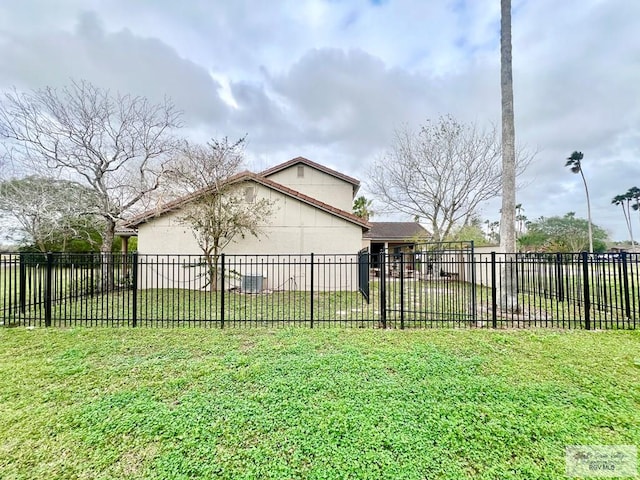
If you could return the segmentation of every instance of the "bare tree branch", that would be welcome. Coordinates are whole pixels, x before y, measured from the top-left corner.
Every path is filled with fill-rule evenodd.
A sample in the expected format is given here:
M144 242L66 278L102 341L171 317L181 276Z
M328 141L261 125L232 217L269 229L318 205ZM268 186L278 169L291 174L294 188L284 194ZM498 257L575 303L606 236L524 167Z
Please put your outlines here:
M46 175L50 174L50 169L57 169L63 177L80 182L92 189L98 200L92 213L105 219L101 250L111 251L116 223L159 186L164 163L176 151L177 141L172 135L172 131L181 126L181 114L168 99L160 104L152 104L146 98L112 93L84 81L79 81L59 90L50 87L25 93L14 91L6 94L0 103L0 138L5 139L5 148L11 158L29 171Z
M427 220L430 224L434 240L441 240L447 237L455 225L468 223L480 204L499 195L501 191L501 146L495 127L489 130L480 130L473 124L461 124L449 115L434 122L429 121L417 133L405 127L397 131L394 142L386 155L375 163L370 175L372 189L387 211L399 211L411 216L418 216ZM523 158L519 163L519 172L523 172L531 158Z
M88 241L94 241L86 232L100 225L91 213L96 199L93 191L74 182L42 177L31 176L20 179L8 180L0 183L0 212L6 218L14 219L19 230L16 234L20 234L24 242L35 246L44 253L53 241L62 238L63 241L81 237Z
M254 191L255 185L249 182L229 182L230 178L239 171L243 163L243 149L245 137L231 143L226 137L221 140L213 139L205 145L196 145L185 142L182 147L182 154L166 171L167 187L171 189L175 197L198 193L183 209L179 219L190 227L196 241L203 253L208 267L209 283L212 290L217 289L218 259L224 248L231 242L249 235L257 237L263 232L262 227L265 221L272 213L273 202L268 199L257 199Z

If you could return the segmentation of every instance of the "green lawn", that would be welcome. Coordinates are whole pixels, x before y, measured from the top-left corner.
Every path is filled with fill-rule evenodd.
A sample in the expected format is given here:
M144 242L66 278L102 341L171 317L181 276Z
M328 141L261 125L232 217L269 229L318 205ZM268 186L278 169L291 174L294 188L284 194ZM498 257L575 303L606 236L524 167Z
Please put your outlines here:
M211 479L215 478L404 479L551 479L564 478L566 445L611 444L640 445L640 332L430 330L286 329L225 330L96 328L88 329L13 329L0 329L0 473L2 480L36 478L79 479Z
M376 327L381 323L379 282L371 282L370 303L357 291L321 292L313 294L313 307L311 292L287 290L254 295L231 292L224 292L224 307L221 293L180 289L138 290L136 300L137 324L141 326L197 326L220 328L223 309L225 326L310 326L312 317L315 326L348 326L362 328ZM412 281L404 282L404 294L401 298L398 282L390 282L387 287L387 326L401 328L401 312L404 307L404 328L477 326L484 327L492 325L491 290L481 286L476 287L476 316L474 320L472 305L472 287L464 282ZM64 327L83 326L132 326L134 303L132 290L119 289L105 294L70 297L52 302L52 325ZM497 328L524 326L567 328L584 328L583 306L572 301L560 302L549 296L519 294L520 315L497 310ZM610 303L603 306L593 302L591 309L591 328L637 328L639 315L636 310L631 310L631 318L626 320L622 306ZM14 326L23 325L44 326L45 305L41 298L28 303L24 312L19 311L16 300L3 311L0 300L0 325Z

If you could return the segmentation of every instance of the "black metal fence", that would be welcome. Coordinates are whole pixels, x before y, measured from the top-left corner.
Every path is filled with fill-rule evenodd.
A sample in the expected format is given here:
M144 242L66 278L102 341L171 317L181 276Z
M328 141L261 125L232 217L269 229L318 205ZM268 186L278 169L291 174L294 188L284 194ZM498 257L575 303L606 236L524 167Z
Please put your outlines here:
M472 245L432 244L394 252L384 252L372 258L366 250L354 255L222 255L217 258L183 255L26 254L22 253L0 254L0 323L5 326L184 326L223 327L296 325L312 327L336 326L394 328L449 327L537 327L603 329L635 329L640 321L640 254L517 254L477 253Z

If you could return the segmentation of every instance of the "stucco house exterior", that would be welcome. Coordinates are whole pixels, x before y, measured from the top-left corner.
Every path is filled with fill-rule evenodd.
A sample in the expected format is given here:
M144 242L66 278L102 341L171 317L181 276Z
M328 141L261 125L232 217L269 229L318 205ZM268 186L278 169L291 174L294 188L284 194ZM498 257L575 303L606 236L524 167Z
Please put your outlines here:
M226 260L226 272L234 272L236 280L229 279L226 288L246 289L246 278L257 279L261 290L308 289L313 285L324 290L358 290L358 253L362 246L363 234L371 228L367 221L351 213L354 197L361 185L358 180L302 157L298 157L259 173L242 172L227 180L226 186L239 189L250 209L252 203L266 198L272 205L272 213L261 226L259 236L246 235L242 238L234 238L223 250ZM184 208L205 192L201 191L182 197L141 214L124 224L126 235L137 232L141 274L139 288L157 288L160 284L176 288L205 289L206 275L194 273L203 266L196 259L202 252L189 225L182 219ZM313 252L316 263L323 266L312 269L310 258ZM166 263L177 264L176 268L166 270Z
M243 238L236 238L222 249L229 262L236 262L227 267L243 276L258 276L270 289L288 282L298 288L308 288L312 281L326 283L325 289L357 289L358 277L358 252L367 247L372 254L370 267L375 271L377 254L383 250L391 252L412 251L415 243L422 243L429 238L428 232L416 222L368 222L352 213L353 202L360 186L359 180L302 157L297 157L258 173L242 172L227 180L226 185L240 189L248 205L262 199L268 199L273 206L271 214L260 227L259 237L247 235ZM202 252L190 227L182 218L185 207L205 192L200 191L158 206L131 219L121 230L123 237L138 235L138 252L143 260L143 267L147 271L161 268L152 262L180 262L179 273L146 274L139 277L145 279L139 288L155 288L160 281L188 288L201 289L203 285L202 275L186 278L187 264L194 262L188 256L201 256ZM309 257L312 252L322 268L313 273L309 269Z
M269 199L273 205L273 213L261 228L262 233L258 238L248 235L243 238L236 238L224 249L226 254L264 254L357 253L362 247L363 234L370 229L369 223L351 213L353 199L359 188L359 181L302 157L298 157L259 173L243 172L229 179L227 183L236 184L246 191L248 204L257 199ZM138 252L142 254L190 254L197 255L201 252L189 227L181 218L181 211L187 203L202 193L196 192L145 212L130 220L125 226L129 229L136 229L138 238Z

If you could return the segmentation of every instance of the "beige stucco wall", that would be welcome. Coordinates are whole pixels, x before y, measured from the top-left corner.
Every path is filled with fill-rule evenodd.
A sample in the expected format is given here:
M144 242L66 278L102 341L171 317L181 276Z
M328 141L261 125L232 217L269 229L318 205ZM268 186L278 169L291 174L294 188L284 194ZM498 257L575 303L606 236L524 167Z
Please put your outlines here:
M256 189L256 197L268 199L273 202L273 212L268 222L263 225L263 233L257 238L250 235L235 239L225 249L225 253L275 254L280 253L355 253L362 248L362 230L359 226L293 198L267 188L259 184L250 182ZM169 213L138 226L138 252L145 254L200 254L200 250L188 225L184 225L180 220L180 211Z
M324 290L353 290L357 288L357 253L362 247L362 230L359 226L256 183L252 182L258 198L266 198L274 202L272 214L268 222L263 225L263 232L258 239L250 235L244 238L237 238L224 249L230 269L242 275L264 275L266 289L309 289L311 280L308 257L300 255L315 253L317 262L325 264L314 273L315 287ZM195 263L183 255L201 255L201 251L189 227L180 221L180 210L163 215L139 226L138 231L138 251L144 259L139 278L144 279L144 283L139 284L139 288L155 288L163 281L177 288L188 288L199 289L203 287L202 274L196 274L197 266L185 267L184 264ZM180 266L175 268L153 264L158 262L174 262ZM295 253L296 257L276 256ZM152 255L164 255L155 261ZM250 258L233 255L251 255ZM329 258L322 254L332 254ZM277 266L284 262L285 266Z
M479 285L488 285L491 280L491 275L492 271L491 266L491 252L495 252L501 254L503 250L499 245L493 245L489 246L474 247L475 278L475 283ZM470 282L472 281L471 270L471 266L468 266L465 274L466 280ZM502 262L504 257L498 254L497 262ZM500 267L498 266L496 270L498 276L500 273Z
M304 170L304 177L298 179L298 165L294 165L284 170L272 174L268 178L272 180L330 205L348 212L352 212L353 202L353 186L349 183L320 171L307 165L300 164Z
M314 254L312 259L312 254L274 255L244 255L224 254L224 290L232 289L244 292L243 276L261 277L260 293L294 290L312 290L316 292L339 291L355 291L358 287L358 254L344 255ZM208 290L208 270L203 258L195 255L150 255L138 254L138 289L169 289ZM221 270L220 266L217 286L222 289Z

